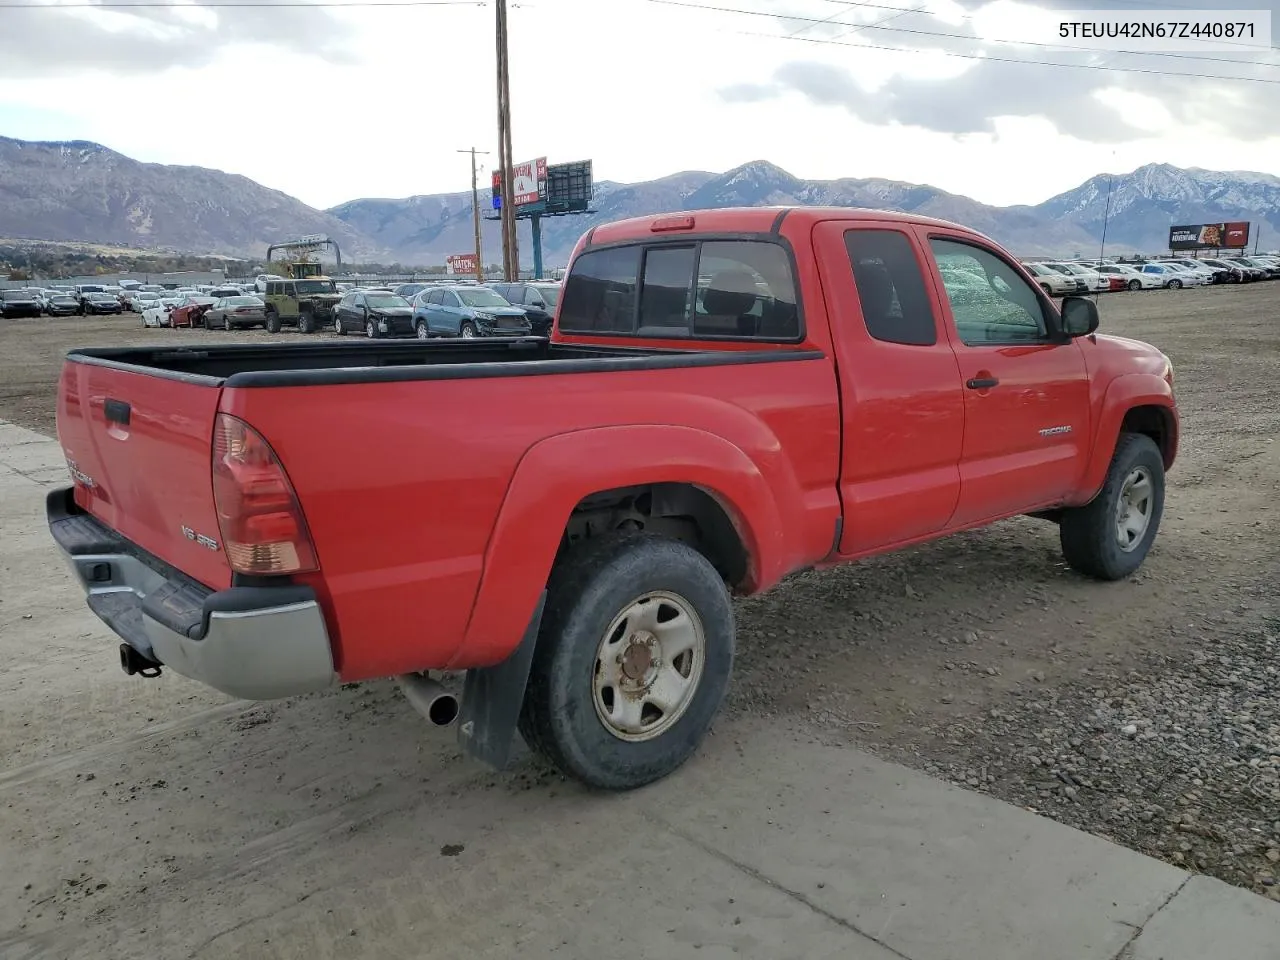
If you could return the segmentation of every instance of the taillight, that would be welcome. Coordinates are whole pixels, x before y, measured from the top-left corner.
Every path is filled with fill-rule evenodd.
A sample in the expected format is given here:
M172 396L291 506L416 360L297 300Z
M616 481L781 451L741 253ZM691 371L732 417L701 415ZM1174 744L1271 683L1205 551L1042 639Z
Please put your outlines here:
M224 549L230 566L236 572L256 575L297 573L318 569L317 558L297 497L277 456L260 434L238 418L220 412L215 421L212 461L213 495Z

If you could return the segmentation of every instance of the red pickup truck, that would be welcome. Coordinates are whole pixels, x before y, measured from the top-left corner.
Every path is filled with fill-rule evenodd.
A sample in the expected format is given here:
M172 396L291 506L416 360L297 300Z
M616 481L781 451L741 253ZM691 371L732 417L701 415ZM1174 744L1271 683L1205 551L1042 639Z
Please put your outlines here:
M240 345L75 350L67 356L59 387L58 432L74 484L48 497L49 524L100 617L119 634L125 671L156 676L163 665L238 697L275 698L368 678L397 677L416 706L438 723L455 722L465 753L503 765L516 732L566 772L600 788L627 789L662 777L687 759L710 726L728 686L736 641L731 596L763 592L794 571L835 565L1025 513L1058 523L1066 562L1085 575L1115 581L1138 569L1155 539L1179 432L1171 364L1158 348L1098 333L1095 303L1068 296L1058 308L1014 259L987 238L953 224L896 214L825 208L750 208L648 217L594 227L576 246L550 339ZM427 673L466 670L461 703Z

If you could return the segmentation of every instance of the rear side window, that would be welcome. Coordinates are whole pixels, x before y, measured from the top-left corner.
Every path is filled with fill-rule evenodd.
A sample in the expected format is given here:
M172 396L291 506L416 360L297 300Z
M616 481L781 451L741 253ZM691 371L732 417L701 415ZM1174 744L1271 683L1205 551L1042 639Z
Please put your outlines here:
M934 345L937 341L936 322L926 289L922 272L909 240L903 233L892 230L850 230L845 233L845 241L866 328L870 336L877 340L907 345Z
M781 244L763 240L709 240L701 242L626 246L587 252L575 260L560 299L559 329L567 333L627 335L643 337L791 341L801 338L801 326L796 290L789 257Z
M627 246L587 252L576 259L567 283L560 321L561 331L590 334L595 333L633 334L635 330L635 300L641 250L640 246Z

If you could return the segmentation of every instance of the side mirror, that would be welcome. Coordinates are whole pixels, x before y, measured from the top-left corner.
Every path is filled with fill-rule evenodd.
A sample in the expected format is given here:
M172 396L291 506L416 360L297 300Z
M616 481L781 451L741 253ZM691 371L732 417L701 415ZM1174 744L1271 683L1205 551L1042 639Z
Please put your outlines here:
M1093 300L1083 297L1074 297L1070 296L1063 299L1061 314L1062 328L1064 335L1074 338L1091 334L1098 329L1100 322L1097 307Z

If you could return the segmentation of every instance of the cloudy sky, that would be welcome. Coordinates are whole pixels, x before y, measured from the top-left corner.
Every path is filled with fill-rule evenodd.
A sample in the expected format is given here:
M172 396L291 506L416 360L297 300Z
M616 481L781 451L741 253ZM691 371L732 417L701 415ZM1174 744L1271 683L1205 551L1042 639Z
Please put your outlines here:
M1160 55L1066 49L1048 31L1067 13L1088 9L1175 10L1186 20L1199 8L1266 9L1280 26L1279 0L686 0L510 0L513 141L517 160L545 155L553 162L593 158L597 178L633 182L689 169L719 170L765 158L804 178L881 177L931 184L994 204L1038 202L1101 171L1123 172L1152 161L1280 174L1280 50L1266 37L1230 49ZM491 2L368 4L353 0L311 5L304 0L216 0L210 7L186 0L127 9L72 0L0 0L0 134L27 139L92 139L141 160L214 167L250 177L321 207L364 196L395 197L469 187L469 161L458 148L496 149L494 8Z

